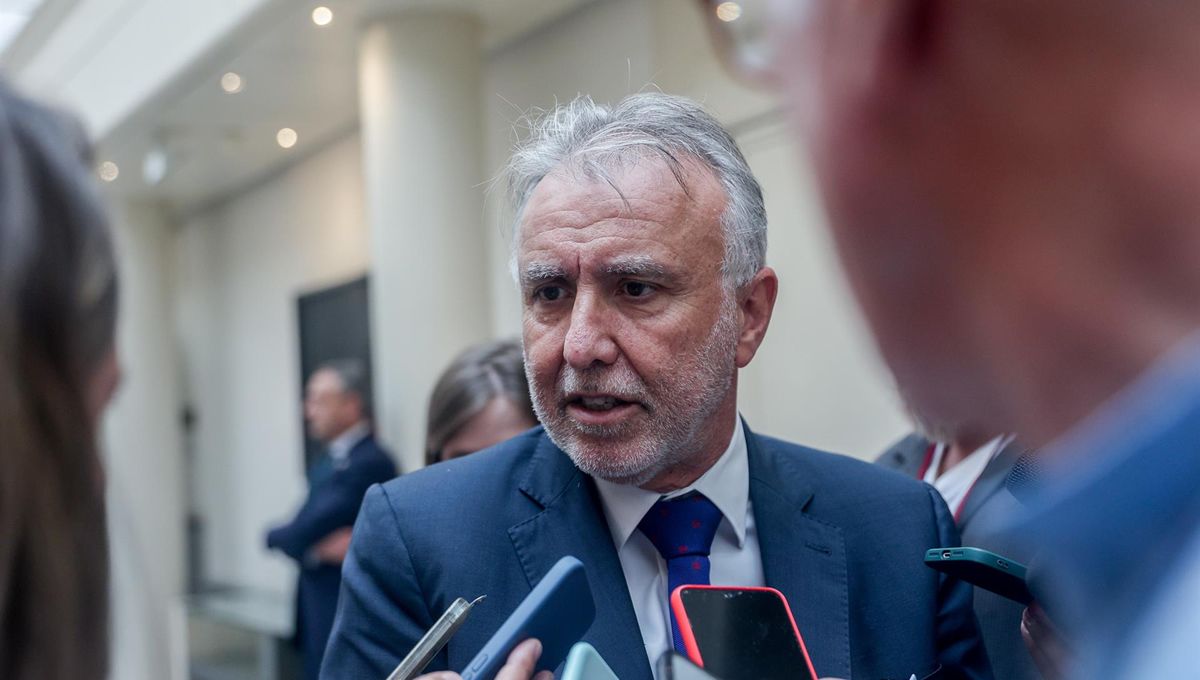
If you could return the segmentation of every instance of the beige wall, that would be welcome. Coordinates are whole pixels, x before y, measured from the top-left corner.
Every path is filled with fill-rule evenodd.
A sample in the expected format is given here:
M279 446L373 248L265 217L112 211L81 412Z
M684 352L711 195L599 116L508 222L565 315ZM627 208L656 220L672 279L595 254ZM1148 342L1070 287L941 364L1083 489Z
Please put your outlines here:
M180 228L175 240L179 293L176 323L183 352L186 396L197 412L195 484L198 508L207 521L206 573L217 580L286 591L295 577L288 561L263 549L263 533L271 523L285 520L303 498L305 490L301 456L299 355L296 310L296 296L364 274L368 255L362 196L361 157L357 136L350 136L244 195L192 219Z

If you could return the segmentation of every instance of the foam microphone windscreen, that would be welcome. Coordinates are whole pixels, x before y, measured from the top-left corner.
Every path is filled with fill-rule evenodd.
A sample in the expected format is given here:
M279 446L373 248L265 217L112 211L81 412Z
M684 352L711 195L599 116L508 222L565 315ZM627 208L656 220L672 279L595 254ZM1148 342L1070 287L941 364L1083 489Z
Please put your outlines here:
M1031 452L1026 452L1018 458L1005 481L1005 486L1014 497L1023 504L1029 504L1041 493L1043 486L1043 468L1036 455Z

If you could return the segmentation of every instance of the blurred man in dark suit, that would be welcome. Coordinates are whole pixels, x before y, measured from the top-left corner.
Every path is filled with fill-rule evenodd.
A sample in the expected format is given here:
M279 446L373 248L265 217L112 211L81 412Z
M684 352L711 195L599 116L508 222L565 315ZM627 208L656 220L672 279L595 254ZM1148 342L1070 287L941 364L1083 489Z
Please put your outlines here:
M341 580L341 565L350 541L350 533L366 490L373 484L389 480L397 474L391 456L375 441L368 416L365 367L360 360L343 359L328 362L313 372L306 386L305 415L311 437L327 443L327 451L309 468L309 496L291 522L271 530L267 536L267 547L280 550L295 560L300 567L296 599L296 640L302 652L307 678L317 678L334 617Z
M1001 528L1018 516L1021 506L1006 486L1006 480L1023 450L1010 435L993 436L976 428L937 428L917 417L918 431L897 442L877 459L876 463L932 485L942 495L955 519L965 546L983 548L1025 564L1031 556L1026 548L1003 536ZM975 588L974 607L995 676L999 680L1038 680L1042 677L1022 638L1021 625L1025 606L980 588Z

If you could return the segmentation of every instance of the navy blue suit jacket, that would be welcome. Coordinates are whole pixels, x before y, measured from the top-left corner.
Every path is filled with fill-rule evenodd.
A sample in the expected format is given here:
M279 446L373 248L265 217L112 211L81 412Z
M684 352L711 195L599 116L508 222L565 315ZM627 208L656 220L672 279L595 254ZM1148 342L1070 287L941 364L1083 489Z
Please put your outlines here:
M574 555L584 563L597 605L597 618L584 639L593 645L623 680L650 680L652 674L617 553L592 479L578 470L539 427L487 451L441 464L368 491L344 568L342 596L322 675L330 680L376 680L387 675L454 598L488 595L430 668L461 670L549 568L563 555ZM847 678L991 678L972 609L970 586L943 577L923 565L924 550L957 542L957 532L941 498L930 487L866 463L751 434L747 429L751 499L767 584L781 590L789 601L819 675Z
M333 472L312 487L304 504L290 523L271 530L267 536L267 547L280 550L296 560L300 566L296 598L296 639L303 652L307 677L317 678L322 656L333 622L341 583L340 566L313 562L306 558L308 552L321 540L337 529L354 525L364 495L369 487L396 477L396 468L391 458L376 442L373 436L367 436L352 448L343 462L334 464Z

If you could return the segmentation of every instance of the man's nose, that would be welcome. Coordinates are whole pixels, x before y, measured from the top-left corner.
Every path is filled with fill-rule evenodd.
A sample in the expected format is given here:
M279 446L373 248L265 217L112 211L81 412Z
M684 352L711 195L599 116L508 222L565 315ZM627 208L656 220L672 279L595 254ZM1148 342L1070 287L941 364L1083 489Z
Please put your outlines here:
M580 293L576 297L564 343L563 355L566 362L575 369L582 370L598 365L610 365L616 362L619 354L618 346L612 334L612 312L592 294Z

